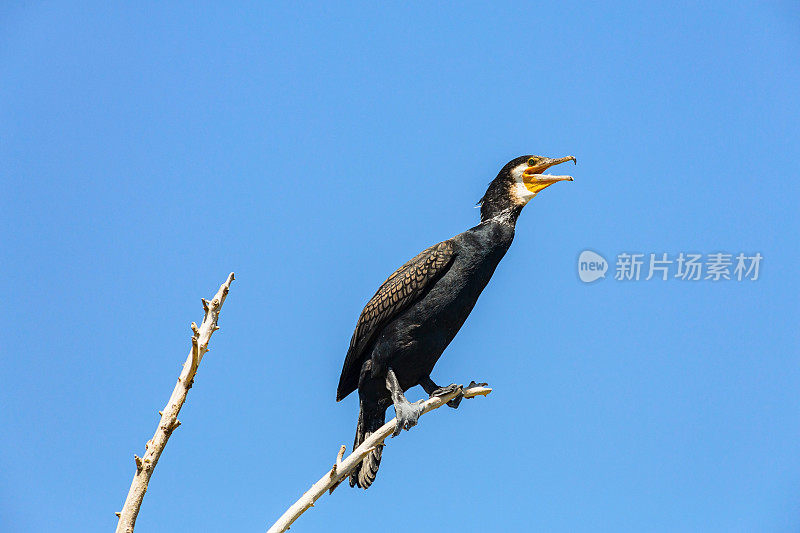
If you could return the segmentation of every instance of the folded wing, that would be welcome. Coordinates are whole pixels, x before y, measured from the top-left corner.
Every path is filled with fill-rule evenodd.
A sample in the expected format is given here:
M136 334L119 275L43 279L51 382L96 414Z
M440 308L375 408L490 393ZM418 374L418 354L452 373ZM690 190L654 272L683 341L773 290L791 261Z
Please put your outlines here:
M426 249L399 268L384 282L362 311L353 334L343 367L337 391L337 401L341 400L357 388L360 372L369 345L378 335L382 329L411 305L423 296L448 269L455 254L453 243L447 240Z

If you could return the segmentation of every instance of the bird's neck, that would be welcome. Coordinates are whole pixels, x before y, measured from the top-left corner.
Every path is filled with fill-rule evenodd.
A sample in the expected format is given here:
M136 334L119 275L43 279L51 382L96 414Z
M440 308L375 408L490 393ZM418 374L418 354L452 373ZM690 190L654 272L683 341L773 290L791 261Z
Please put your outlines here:
M514 228L521 212L523 206L519 205L508 205L501 208L488 210L481 213L481 223L492 222L509 225Z
M490 254L491 256L497 255L496 260L499 261L511 244L513 240L515 232L515 222L520 212L507 211L509 212L498 212L496 216L486 220L482 220L480 224L470 230L473 234L482 244L482 248L487 251L492 250L500 254Z

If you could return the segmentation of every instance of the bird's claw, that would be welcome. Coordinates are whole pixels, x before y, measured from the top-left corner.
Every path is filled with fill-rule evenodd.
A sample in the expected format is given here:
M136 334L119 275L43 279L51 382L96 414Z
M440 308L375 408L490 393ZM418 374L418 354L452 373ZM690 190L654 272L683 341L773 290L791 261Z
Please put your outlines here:
M451 384L444 387L440 387L432 392L430 395L431 398L445 396L461 388L461 385Z
M430 397L440 397L448 395L454 392L458 391L459 394L454 398L448 401L447 405L452 408L458 408L459 405L463 397L462 393L463 389L463 385L451 384L450 385L443 387L438 388L431 393Z
M464 397L463 394L463 389L460 389L459 394L455 397L449 401L448 401L446 405L456 410L459 406Z
M421 414L423 401L419 401L414 403L407 402L394 405L396 414L396 425L392 437L398 436L403 429L408 430L416 425Z

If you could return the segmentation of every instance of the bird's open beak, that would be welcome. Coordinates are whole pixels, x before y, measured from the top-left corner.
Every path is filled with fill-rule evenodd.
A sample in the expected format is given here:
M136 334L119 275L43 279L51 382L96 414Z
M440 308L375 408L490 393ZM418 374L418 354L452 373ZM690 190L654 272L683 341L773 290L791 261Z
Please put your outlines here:
M555 159L546 159L533 166L528 166L523 173L523 181L527 189L535 194L547 187L559 181L573 181L573 177L566 175L558 175L542 174L547 168L570 160L578 164L574 155Z

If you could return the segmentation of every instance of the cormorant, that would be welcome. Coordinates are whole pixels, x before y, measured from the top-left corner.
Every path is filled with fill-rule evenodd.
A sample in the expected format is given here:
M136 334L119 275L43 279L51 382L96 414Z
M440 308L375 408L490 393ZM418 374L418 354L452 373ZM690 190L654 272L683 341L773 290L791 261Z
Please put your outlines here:
M454 384L441 388L429 377L435 364L467 318L498 264L512 243L517 219L522 209L538 192L558 181L572 181L573 177L542 174L547 168L570 160L576 162L573 155L556 159L527 155L513 159L502 168L480 201L481 222L477 226L424 250L395 271L380 287L361 312L347 352L337 390L337 402L358 388L360 408L353 450L385 423L385 411L393 403L398 420L394 435L417 424L422 401L411 403L404 397L404 391L418 384L431 396L445 394L461 388ZM374 482L381 459L382 445L366 457L350 476L350 485L366 489ZM448 404L457 408L461 396Z

